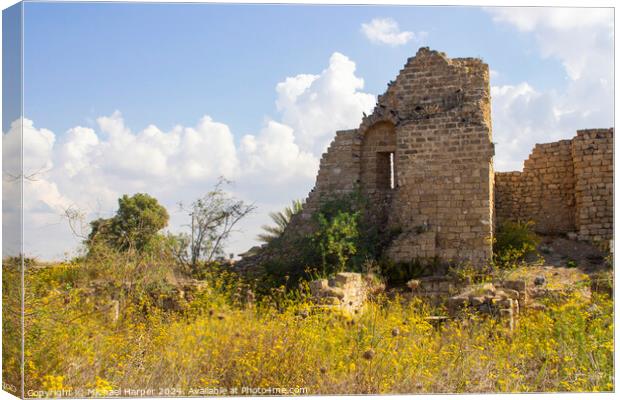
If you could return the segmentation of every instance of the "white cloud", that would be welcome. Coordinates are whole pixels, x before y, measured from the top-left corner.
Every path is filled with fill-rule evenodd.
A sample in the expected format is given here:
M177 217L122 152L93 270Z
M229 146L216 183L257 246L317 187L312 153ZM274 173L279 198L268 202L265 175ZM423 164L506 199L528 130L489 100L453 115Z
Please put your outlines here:
M25 118L15 120L7 133L3 135L3 253L8 254L19 254L22 248L21 238L19 234L21 223L25 232L31 232L32 227L48 226L59 223L61 213L72 204L71 200L60 192L58 185L51 179L55 166L53 161L56 138L52 131L45 129L37 128L31 120ZM24 235L24 248L34 249L40 242L45 243L42 247L46 247L51 240L45 237L39 238L35 243L30 236ZM18 178L23 174L23 192L21 192ZM22 207L29 212L23 214L23 221L20 220ZM23 143L23 172L20 167L22 164L21 144ZM31 253L39 255L38 250Z
M361 29L364 34L372 43L381 44L386 44L392 46L398 46L403 45L413 40L421 40L428 34L425 32L419 32L418 34L408 31L401 31L397 22L390 18L374 18L368 23L362 23Z
M494 8L492 7L487 9L493 16L494 21L501 22L507 22L515 26L522 31L534 31L539 27L549 28L556 31L569 31L573 29L588 28L599 26L609 26L614 23L610 18L613 14L613 8L585 8L541 7L500 7Z
M561 8L543 7L527 8L510 7L512 8L489 8L495 22L512 24L521 31L533 33L536 37L540 52L543 57L555 57L563 63L570 78L577 81L583 74L611 74L613 70L613 59L610 52L610 46L613 46L613 8Z
M533 34L541 57L557 59L564 67L567 79L566 88L544 91L535 88L526 82L492 88L494 139L497 143L496 166L497 170L519 169L535 143L542 143L572 137L577 129L607 127L613 125L613 11L609 9L581 8L511 8L487 8L496 23L509 24L521 31Z
M20 144L23 140L23 174L24 178L23 197L23 207L30 209L59 211L69 204L69 200L60 194L56 184L47 180L54 167L53 158L54 145L56 140L54 133L49 130L36 128L31 120L24 118L13 122L9 131L3 138L4 149L3 154L5 165L19 166L21 157ZM18 167L16 172L9 172L10 176L4 178L11 180L21 175Z
M33 121L24 119L25 171L35 171L38 179L25 182L26 251L30 254L46 258L58 258L66 250L77 247L79 239L72 237L67 224L61 216L68 207L75 207L87 213L87 219L110 216L117 207L117 199L123 194L146 192L156 197L171 213L171 229L179 231L187 222L176 206L179 201L190 202L210 190L218 177L222 176L235 181L234 194L249 202L255 202L261 207L257 215L241 225L245 234L234 237L232 251L238 253L252 246L261 226L269 221L268 213L280 209L294 199L304 198L314 183L321 154L338 129L355 128L361 121L362 113L371 111L375 104L375 96L362 92L364 81L355 75L355 63L340 53L333 53L326 68L318 74L302 74L285 79L276 86L276 105L281 119L268 118L257 134L250 134L236 139L228 126L205 115L193 126L176 126L167 132L152 124L137 132L128 127L119 111L96 119L96 127L75 126L59 136L47 129L35 128ZM3 138L5 154L18 154L21 126L18 120Z
M495 160L495 169L500 171L521 169L523 161L527 158L536 143L554 140L558 137L558 132L554 132L558 121L553 109L553 99L550 94L540 93L527 83L523 82L516 85L495 86L491 88L493 132L493 140L498 144Z
M316 155L320 155L326 148L333 137L336 130L354 128L358 126L361 121L363 112L369 113L374 107L377 99L374 95L362 92L364 85L364 80L355 75L356 64L342 53L334 52L330 58L328 67L318 75L311 75L303 74L288 78L277 85L276 89L278 96L276 103L277 109L282 115L282 122L293 128L296 141L302 150L311 152Z
M210 116L205 116L193 127L176 126L169 132L163 132L153 124L135 134L126 127L121 113L116 111L112 115L98 118L97 122L103 138L101 141L89 140L98 147L87 153L79 152L79 156L67 150L71 147L85 146L82 140L68 132L64 155L70 159L65 162L81 164L85 162L84 157L92 157L89 163L93 168L106 166L103 173L114 176L118 179L148 179L146 178L173 180L179 182L198 179L208 179L222 174L233 179L238 172L238 163L233 136L227 125L213 121Z
M314 155L308 152L301 151L295 142L294 132L292 128L286 125L270 120L257 136L247 135L242 138L240 149L242 157L244 161L243 170L246 175L260 179L261 175L267 174L274 179L276 183L295 177L305 179L313 179L318 169L319 161Z
M64 163L62 166L70 177L74 176L84 169L89 167L93 152L96 151L99 144L99 139L93 129L78 126L68 130L60 149L60 157Z
M11 166L10 170L17 169L17 171L8 172L15 177L20 173L19 169L21 165L23 155L23 166L26 176L34 174L39 174L51 168L52 164L51 158L52 150L55 140L55 135L50 131L46 129L38 129L34 127L33 121L24 118L13 121L9 130L3 137L3 158L6 166ZM22 153L21 149L22 143L24 148L29 150Z

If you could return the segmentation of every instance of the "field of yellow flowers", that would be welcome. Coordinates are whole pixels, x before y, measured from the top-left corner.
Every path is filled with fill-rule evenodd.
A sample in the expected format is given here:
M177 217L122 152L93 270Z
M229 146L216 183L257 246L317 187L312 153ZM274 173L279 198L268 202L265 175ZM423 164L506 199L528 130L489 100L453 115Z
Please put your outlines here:
M519 317L517 328L512 332L496 321L476 316L435 325L429 323L426 317L441 312L418 300L404 301L401 297L376 299L357 315L315 311L303 295L276 302L247 305L236 303L230 293L236 289L225 277L216 278L188 304L183 312L164 312L147 300L128 302L117 321L112 321L80 288L68 283L77 265L62 264L30 271L27 275L25 365L25 387L31 394L80 389L83 396L108 396L134 394L169 395L241 394L435 393L585 391L613 391L613 305L608 295L594 293L587 301L576 291L566 303L548 303L545 311L526 311Z

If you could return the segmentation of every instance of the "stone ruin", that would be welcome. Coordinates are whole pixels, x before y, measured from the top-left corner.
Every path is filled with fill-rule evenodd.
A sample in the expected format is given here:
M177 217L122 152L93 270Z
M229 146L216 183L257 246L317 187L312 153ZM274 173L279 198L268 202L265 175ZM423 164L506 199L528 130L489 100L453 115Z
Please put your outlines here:
M573 139L537 145L530 156L525 162L523 172L495 173L495 215L498 223L508 220L535 221L534 230L542 234L564 234L577 239L608 245L613 236L613 129L579 130Z
M414 58L410 58L395 80L389 83L387 91L380 96L372 114L364 117L358 129L337 132L335 138L322 158L316 184L307 199L300 220L309 220L325 197L360 189L374 209L370 213L381 226L402 231L387 250L387 257L397 262L436 257L447 260L468 260L479 264L491 256L492 217L493 157L494 151L491 135L489 74L487 65L474 58L450 59L441 53L422 47Z
M492 238L497 223L508 220L534 221L538 233L568 234L580 239L605 243L612 239L613 225L613 129L580 130L574 139L539 145L525 163L523 172L493 173L494 144L492 140L489 66L476 58L449 58L443 53L420 47L415 57L410 58L383 95L379 96L373 114L365 115L358 129L339 131L321 160L315 186L307 198L302 212L294 216L283 234L310 232L313 228L312 217L325 199L359 190L369 201L372 220L386 232L392 230L400 232L383 254L396 263L433 258L449 263L467 263L483 266L492 256ZM266 249L262 248L251 260L242 259L238 266L257 262Z
M532 303L528 294L528 286L526 280L504 280L475 285L471 285L466 282L457 282L450 278L434 276L409 281L408 284L413 296L427 299L433 304L440 304L446 301L448 314L452 317L456 317L467 311L473 311L491 316L504 321L509 329L513 330L521 308L536 306L536 303Z
M310 282L310 289L314 300L320 307L329 308L334 307L342 309L352 313L361 308L367 298L369 291L369 287L368 283L361 274L341 272L336 274L333 278L327 279L320 279Z

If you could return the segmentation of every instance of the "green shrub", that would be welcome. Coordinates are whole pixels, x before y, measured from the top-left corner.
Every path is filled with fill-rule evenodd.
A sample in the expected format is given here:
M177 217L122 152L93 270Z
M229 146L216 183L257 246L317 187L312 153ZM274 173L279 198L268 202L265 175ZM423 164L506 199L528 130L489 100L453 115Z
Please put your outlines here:
M577 266L577 265L576 261L572 259L568 259L566 263L566 267L569 268L576 268Z
M389 260L382 260L380 263L380 273L390 285L403 285L410 280L426 275L438 269L439 261L439 257L428 259L417 258L409 262L400 262L396 263Z
M260 273L255 277L254 284L258 297L269 295L273 288L278 288L285 286L288 290L299 286L300 281L316 279L324 275L318 270L322 262L321 257L310 237L300 235L296 236L292 236L276 238L269 243L269 251L271 255L261 264Z
M293 233L272 239L269 244L270 257L261 266L262 271L257 284L257 290L262 293L267 293L271 288L285 285L288 289L298 286L300 281L314 279L319 276L324 277L339 271L349 271L362 272L368 262L380 260L384 251L400 232L398 228L383 228L383 224L377 223L373 208L367 198L358 189L352 192L334 196L324 200L319 209L313 216L314 231L306 236Z
M328 275L334 272L340 272L347 269L347 263L352 255L357 254L357 247L359 236L358 226L359 212L346 212L340 211L329 220L323 213L318 215L319 228L313 237L313 242L317 248L321 256L323 273Z
M337 216L342 213L355 214L357 234L355 238L352 242L356 251L349 255L346 265L346 270L361 272L368 261L376 260L380 260L385 250L397 236L401 233L401 229L397 227L385 227L385 224L376 221L375 209L367 197L363 195L359 189L350 193L332 197L323 203L315 218L321 215L330 222Z
M524 259L527 255L535 252L540 239L533 231L534 224L530 221L526 222L519 222L507 221L496 230L493 247L494 257L494 263L499 266L509 266Z

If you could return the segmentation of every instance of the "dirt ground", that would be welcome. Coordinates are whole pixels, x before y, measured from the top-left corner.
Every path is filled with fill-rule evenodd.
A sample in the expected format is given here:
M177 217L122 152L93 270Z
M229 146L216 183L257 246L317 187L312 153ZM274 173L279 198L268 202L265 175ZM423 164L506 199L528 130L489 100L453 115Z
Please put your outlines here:
M537 249L544 259L544 264L550 266L559 267L578 268L587 273L596 272L606 268L607 262L605 259L606 253L594 246L590 244L557 236L543 236Z
M607 253L589 243L573 240L559 236L543 236L538 247L539 256L528 265L507 273L506 279L525 279L529 287L533 288L535 292L540 290L542 295L548 291L569 291L577 289L588 292L592 289L613 292L613 272L610 267L612 259ZM543 284L536 285L535 280L544 277ZM587 286L583 285L587 282L592 282Z

